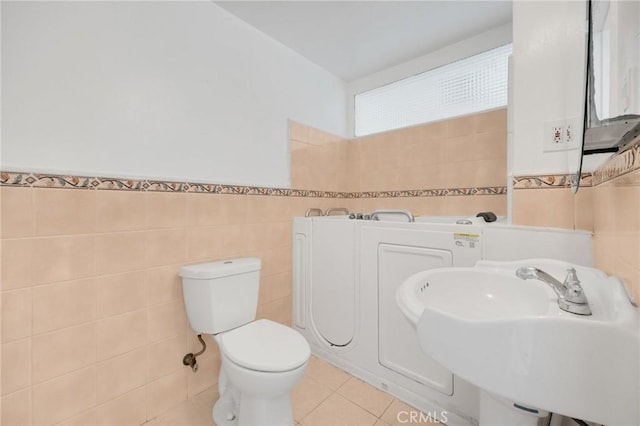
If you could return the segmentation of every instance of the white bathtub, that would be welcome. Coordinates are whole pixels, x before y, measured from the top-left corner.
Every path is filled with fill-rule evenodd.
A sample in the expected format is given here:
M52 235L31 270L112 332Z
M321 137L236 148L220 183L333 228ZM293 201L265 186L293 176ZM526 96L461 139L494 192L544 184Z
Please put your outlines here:
M467 224L456 224L461 217L420 217L413 223L385 220L378 221L350 219L346 216L294 218L294 257L293 326L307 338L314 354L427 413L436 414L446 411L449 425L472 424L477 420L479 395L477 388L463 381L425 355L420 348L415 332L395 304L395 290L406 278L419 271L438 267L455 266L473 266L479 259L496 260L549 257L592 266L591 234L587 232L511 226L498 222L486 225L481 218L468 218Z

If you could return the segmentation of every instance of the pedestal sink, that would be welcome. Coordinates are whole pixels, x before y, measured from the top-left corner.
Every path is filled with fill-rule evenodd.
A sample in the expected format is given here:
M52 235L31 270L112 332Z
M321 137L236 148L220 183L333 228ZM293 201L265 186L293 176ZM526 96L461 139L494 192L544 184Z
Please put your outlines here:
M399 307L415 327L423 351L460 377L479 387L483 391L479 421L481 425L502 416L506 419L515 413L544 415L546 411L608 425L640 425L640 316L638 308L632 305L621 281L595 269L549 259L529 259L515 262L480 261L474 268L446 268L429 270L413 275L402 284L396 294ZM537 280L524 280L516 277L515 271L522 266L533 266L562 281L569 267L575 269L592 311L590 316L577 315L558 309L558 295L546 284Z

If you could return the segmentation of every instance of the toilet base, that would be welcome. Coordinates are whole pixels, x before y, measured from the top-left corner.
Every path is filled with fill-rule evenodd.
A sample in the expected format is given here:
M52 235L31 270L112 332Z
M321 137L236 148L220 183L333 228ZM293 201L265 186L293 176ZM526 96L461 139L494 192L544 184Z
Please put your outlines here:
M240 405L234 399L234 394L237 395L232 388L227 388L227 391L215 402L212 412L212 417L215 424L219 426L294 426L294 420L292 414L292 407L289 393L266 398L263 395L253 396L249 394L240 394Z
M212 417L215 424L219 426L293 426L295 423L293 418L290 391L267 395L263 393L242 392L228 380L226 369L222 368L220 372L218 385L220 397L215 403L212 412ZM299 369L304 372L306 365Z
M237 406L233 400L229 398L220 397L214 405L212 412L212 417L215 424L219 426L238 426Z
M278 372L268 372L252 370L239 366L230 360L221 349L221 365L218 383L220 399L215 403L212 413L213 421L220 426L295 426L291 402L291 392L297 383L301 380L308 365L308 357L301 366L293 370ZM219 344L220 336L214 336L214 340Z
M290 397L289 393L265 399L263 395L254 397L249 394L241 394L240 412L238 418L238 426L294 426Z

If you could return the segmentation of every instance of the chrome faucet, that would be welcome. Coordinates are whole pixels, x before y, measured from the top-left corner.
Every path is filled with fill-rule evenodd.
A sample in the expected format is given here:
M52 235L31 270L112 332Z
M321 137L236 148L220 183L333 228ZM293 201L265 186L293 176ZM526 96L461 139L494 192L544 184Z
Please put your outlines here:
M534 267L526 266L517 269L516 276L524 280L531 279L537 279L549 285L554 291L558 297L558 303L561 310L580 315L591 315L590 307L574 268L567 269L567 275L563 283L562 283L546 272Z

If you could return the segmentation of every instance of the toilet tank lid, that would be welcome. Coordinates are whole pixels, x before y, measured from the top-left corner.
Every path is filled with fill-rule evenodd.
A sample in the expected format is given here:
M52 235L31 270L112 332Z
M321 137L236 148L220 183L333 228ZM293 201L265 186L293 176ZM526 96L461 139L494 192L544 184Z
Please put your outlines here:
M261 262L260 258L250 257L248 258L241 258L215 262L204 263L184 266L179 269L179 275L184 278L201 279L210 279L250 272L261 270Z

